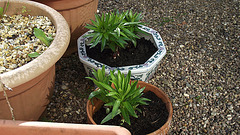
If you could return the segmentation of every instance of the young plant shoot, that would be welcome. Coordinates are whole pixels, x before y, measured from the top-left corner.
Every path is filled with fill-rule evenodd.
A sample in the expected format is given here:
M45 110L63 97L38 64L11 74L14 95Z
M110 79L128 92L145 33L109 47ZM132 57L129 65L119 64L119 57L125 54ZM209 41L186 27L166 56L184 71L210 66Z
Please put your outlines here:
M141 97L143 95L143 91L145 87L142 88L137 86L138 81L131 81L130 76L131 78L131 72L130 70L126 76L118 70L116 74L113 73L116 71L111 71L109 75L105 75L105 66L103 66L102 69L97 70L97 71L93 69L93 74L95 78L87 77L86 78L90 79L100 88L95 91L92 92L89 96L89 100L90 100L94 97L98 98L104 102L104 106L108 108L111 112L107 114L107 116L101 121L101 125L102 124L112 119L119 114L122 118L122 122L124 123L125 122L131 125L130 119L130 115L136 118L138 117L136 113L136 111L142 112L141 111L138 107L140 105L148 105L146 101L150 101L149 99Z
M37 38L48 47L49 47L51 43L53 40L52 36L50 35L48 38L46 35L42 30L38 28L34 28L34 34L36 38ZM40 54L38 52L34 52L29 54L28 55L28 56L34 58L39 56Z
M95 14L95 19L96 21L91 20L93 24L87 24L85 27L91 30L94 30L89 34L85 36L88 37L92 37L91 41L90 48L94 47L98 45L101 45L101 52L105 49L111 49L114 53L119 55L118 52L119 48L125 49L129 43L131 41L136 48L136 39L140 39L137 35L138 32L144 33L143 31L138 28L138 26L144 24L140 22L140 21L142 17L140 13L137 13L133 14L131 10L120 13L118 11L107 13L101 15Z
M4 17L3 16L6 12L9 6L9 0L7 2L7 4L6 2L4 7L0 7L0 18Z

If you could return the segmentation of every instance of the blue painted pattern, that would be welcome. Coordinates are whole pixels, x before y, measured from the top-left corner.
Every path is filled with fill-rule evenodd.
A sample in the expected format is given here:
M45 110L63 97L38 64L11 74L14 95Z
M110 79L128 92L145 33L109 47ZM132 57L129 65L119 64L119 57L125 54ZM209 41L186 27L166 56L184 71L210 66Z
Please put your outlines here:
M146 82L152 77L156 70L161 58L165 55L166 51L163 41L159 33L156 31L148 27L142 25L138 27L143 30L149 34L147 38L148 40L150 37L150 40L155 42L155 44L158 49L158 51L143 64L130 66L118 67L112 67L105 65L106 70L118 70L127 72L128 70L134 71L136 72L134 75L133 73L131 78L134 79L141 80ZM93 32L89 31L87 32L79 38L78 43L78 49L80 60L84 63L88 62L87 66L88 72L89 76L90 75L92 70L89 69L93 68L101 68L103 65L103 63L101 63L93 59L88 57L86 52L85 45L87 40L90 40L83 36L91 33ZM139 70L138 74L137 72L136 71L138 71ZM148 68L152 67L151 68L151 69ZM93 66L88 66L91 65Z

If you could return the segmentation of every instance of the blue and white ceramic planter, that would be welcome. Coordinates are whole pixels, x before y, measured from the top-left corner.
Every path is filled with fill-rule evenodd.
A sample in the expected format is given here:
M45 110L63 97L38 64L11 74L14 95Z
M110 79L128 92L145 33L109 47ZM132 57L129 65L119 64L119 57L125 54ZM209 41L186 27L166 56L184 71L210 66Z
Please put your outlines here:
M106 73L109 73L111 69L112 70L116 69L121 71L122 73L127 74L128 71L131 70L132 76L131 78L147 82L152 77L156 70L159 64L161 59L165 56L166 52L166 48L165 47L162 39L159 33L156 31L148 27L144 26L140 26L140 29L144 30L145 32L149 33L148 35L140 34L139 35L139 36L151 41L158 49L144 64L139 65L135 65L119 67L111 67L95 60L87 56L87 54L85 46L87 44L89 44L90 40L83 36L85 35L91 32L92 31L89 31L84 34L80 37L78 39L78 52L80 60L84 65L84 67L88 75L88 76L92 76L91 73L93 68L96 70L100 68L101 68L104 64L106 69Z

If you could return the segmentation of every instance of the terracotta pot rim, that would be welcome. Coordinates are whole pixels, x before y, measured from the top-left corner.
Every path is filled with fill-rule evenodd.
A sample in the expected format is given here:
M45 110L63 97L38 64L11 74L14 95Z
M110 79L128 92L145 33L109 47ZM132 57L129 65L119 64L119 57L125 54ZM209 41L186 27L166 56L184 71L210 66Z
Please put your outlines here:
M173 110L171 101L166 93L164 92L159 88L149 83L143 82L144 81L139 81L139 85L141 84L148 85L154 89L155 89L154 91L151 92L153 92L160 98L157 94L158 93L162 93L160 94L163 95L163 98L160 99L165 100L166 100L165 105L166 103L166 108L168 111L168 115L169 113L167 120L165 124L157 130L147 135L149 135L158 134L160 129L160 131L165 131L164 129L168 128L170 126L173 114ZM157 92L156 94L155 91L156 90L157 90ZM149 89L148 91L150 91Z
M91 135L95 134L99 134L104 135L102 134L113 135L131 135L131 134L126 128L118 126L98 125L84 124L64 123L49 122L29 121L20 121L4 120L0 119L0 129L2 134L8 134L12 135L19 134L30 135L35 134L37 135L46 133L49 135L56 135L60 134L63 135L72 134L76 135L81 134L87 134Z
M168 110L169 110L168 114L169 113L166 123L161 127L158 130L163 130L163 129L168 127L169 126L170 126L172 118L173 112L172 104L169 98L166 93L165 93L160 89L153 85L145 82L143 81L138 81L138 85L142 85L141 84L150 86L151 87L156 90L163 95L164 99L165 99L168 101L165 103ZM97 125L93 119L90 114L90 110L89 109L91 105L92 107L92 105L90 100L87 101L87 107L86 105L87 111L88 121L92 124ZM155 132L152 132L153 134L158 131L156 130ZM102 104L104 103L100 100L98 101L102 102ZM152 92L154 92L156 94L153 90ZM149 91L151 90L146 90ZM162 97L161 99L163 99Z
M41 74L47 70L51 67L59 60L66 50L70 40L70 31L67 23L63 16L55 10L50 7L46 6L46 5L31 1L21 0L10 0L9 8L8 9L7 14L12 11L11 10L11 9L15 9L20 5L29 6L29 8L39 8L35 11L41 12L39 11L44 12L41 14L47 14L54 24L57 32L55 38L49 48L41 55L37 58L19 68L13 70L2 74L0 74L0 77L4 84L5 84L9 87L12 88L16 87L33 79ZM1 0L0 5L1 5L8 0ZM29 14L34 13L33 9L31 13ZM0 88L0 91L2 91L2 88Z
M164 124L164 125L168 123L170 121L171 121L173 113L173 110L171 101L166 93L164 92L159 88L151 84L147 83L143 81L138 81L138 83L141 83L150 85L150 86L155 88L156 89L160 92L161 92L161 93L167 101L168 102L165 102L167 108L169 108L169 112L167 113L169 113L167 122Z
M64 10L66 10L67 8L67 10L76 8L87 5L88 4L96 0L35 0L35 1L43 3L48 3L46 4L53 8L59 11Z

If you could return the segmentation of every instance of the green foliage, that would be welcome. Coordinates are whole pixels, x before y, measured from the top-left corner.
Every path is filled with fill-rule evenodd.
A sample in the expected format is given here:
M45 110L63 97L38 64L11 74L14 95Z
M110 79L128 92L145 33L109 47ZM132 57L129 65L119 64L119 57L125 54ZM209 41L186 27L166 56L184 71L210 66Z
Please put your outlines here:
M4 10L1 6L0 9L0 17L2 18Z
M22 6L21 13L21 14L25 16L29 15L29 12L31 12L31 10L27 9L26 6Z
M53 40L52 36L50 34L50 37L47 37L44 32L40 29L36 28L34 28L34 34L39 40L40 38L40 42L41 40L45 45L49 47L51 43Z
M125 48L128 43L128 41L131 41L136 47L136 39L139 38L136 34L139 32L143 32L137 27L142 24L140 21L142 17L140 13L139 14L137 13L133 14L132 11L127 11L120 13L117 11L113 11L115 12L106 13L101 15L95 14L95 19L96 21L91 20L92 24L87 24L85 27L91 30L93 30L93 32L85 36L88 37L92 37L91 44L91 48L94 47L100 43L101 45L101 50L102 52L105 48L109 48L114 52L115 52L120 48Z
M141 25L145 24L140 22L140 21L142 18L142 17L141 13L134 13L134 15L131 9L130 11L126 13L125 18L126 23L128 23L131 25L127 25L127 28L130 32L135 34L140 33L147 34L147 33L141 30L141 28L140 30L138 26ZM136 37L131 38L131 40L135 47L136 47L136 38L140 38L138 37Z
M5 8L0 7L0 18L4 17L3 16L6 12L9 6L9 0L8 0L6 4L5 3Z
M22 6L22 12L21 10L22 14L24 14L28 11L27 10L25 6Z
M50 34L50 37L47 37L45 33L40 29L36 28L34 28L34 32L33 32L36 38L37 38L47 46L49 47L51 43L53 40L52 36ZM37 56L41 55L37 52L34 52L27 55L30 57L33 58L39 57Z
M105 84L107 85L111 85L110 78L110 77L105 74L105 66L103 66L102 70L97 70L97 71L93 69L92 75L93 74L95 78L96 79L89 77L85 77L92 80L99 88L98 90L94 91L91 93L90 92L89 99L93 99L91 98L95 97L101 100L106 103L110 101L109 100L106 96L106 94L110 93L109 92L105 90L105 89L100 83L100 82Z
M40 54L36 52L32 52L34 53L29 53L28 56L32 58L35 58L39 56Z
M138 107L140 105L147 105L146 101L150 101L149 99L141 97L143 95L143 91L145 87L142 88L137 86L138 81L131 81L130 76L131 78L131 72L130 70L125 78L125 75L119 71L115 75L114 72L116 71L110 71L110 75L105 75L105 66L103 66L102 69L97 70L93 70L93 74L95 78L87 77L87 78L92 80L99 88L98 90L92 92L89 96L89 100L93 98L94 97L101 99L105 104L103 105L111 109L111 111L101 122L101 124L106 122L112 119L117 115L122 115L120 116L124 119L121 121L126 122L130 125L130 116L136 117L137 118L136 110L141 111Z

